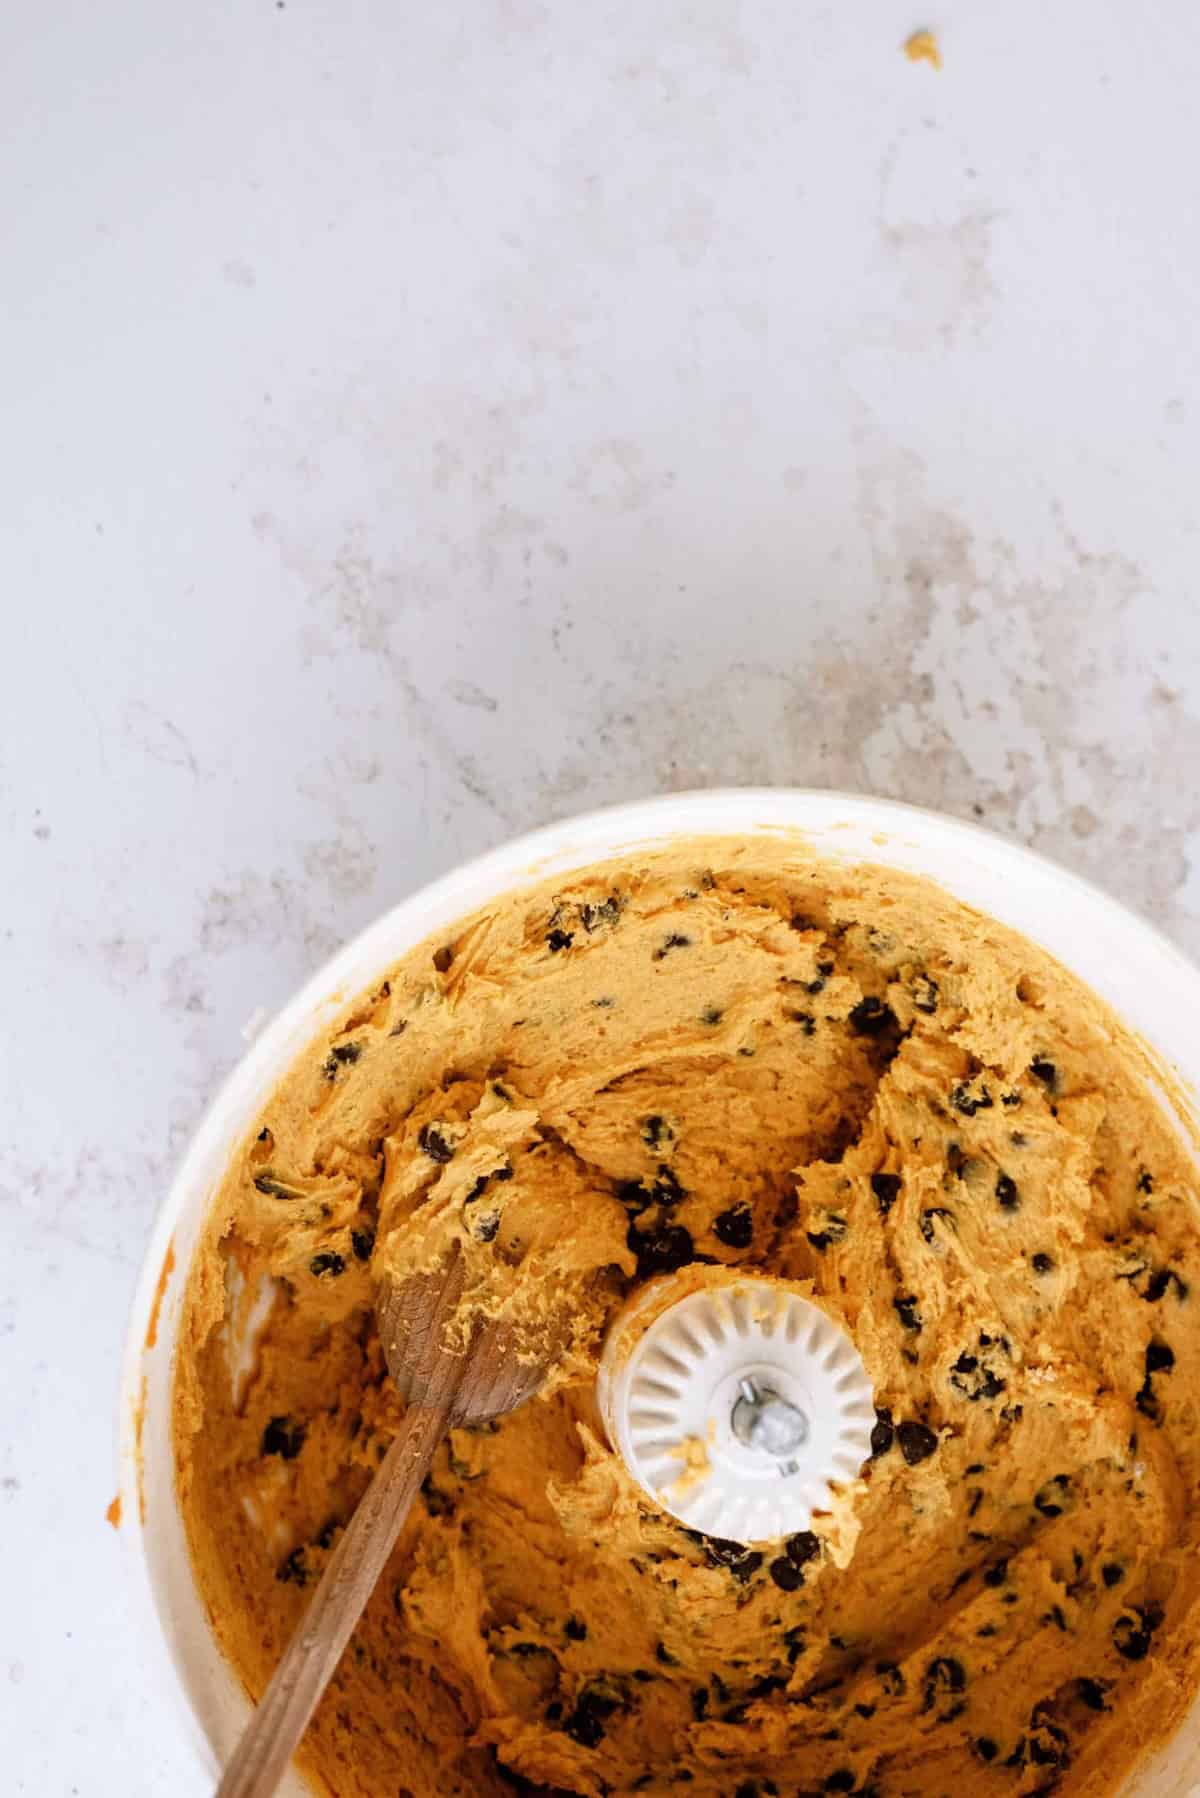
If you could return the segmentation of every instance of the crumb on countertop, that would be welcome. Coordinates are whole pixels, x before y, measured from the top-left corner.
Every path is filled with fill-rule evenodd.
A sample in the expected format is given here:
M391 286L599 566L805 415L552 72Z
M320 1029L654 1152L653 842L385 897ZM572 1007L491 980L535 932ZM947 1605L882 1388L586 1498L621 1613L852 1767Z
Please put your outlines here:
M906 55L911 62L927 62L936 70L940 71L943 65L940 49L936 35L927 28L912 33L903 46Z

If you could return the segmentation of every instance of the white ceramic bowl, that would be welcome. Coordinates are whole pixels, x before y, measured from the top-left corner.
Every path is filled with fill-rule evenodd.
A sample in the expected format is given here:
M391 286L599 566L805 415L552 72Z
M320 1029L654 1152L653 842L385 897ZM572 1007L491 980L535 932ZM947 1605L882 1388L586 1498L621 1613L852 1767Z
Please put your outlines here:
M729 790L673 795L593 813L535 832L472 862L406 899L339 952L265 1028L218 1093L186 1155L154 1231L132 1312L120 1394L120 1482L124 1536L150 1661L185 1720L199 1751L195 1792L204 1792L245 1722L248 1703L214 1642L194 1583L174 1491L170 1417L171 1372L183 1285L208 1202L220 1183L229 1155L294 1057L352 995L423 939L513 888L680 837L798 832L826 858L889 865L934 879L960 899L1001 920L1040 944L1097 992L1148 1044L1191 1126L1200 1127L1200 972L1161 935L1093 886L991 832L936 814L864 796L805 790ZM1128 1783L1123 1798L1178 1798L1200 1793L1200 1705L1165 1751ZM294 1772L282 1791L303 1798L309 1787Z

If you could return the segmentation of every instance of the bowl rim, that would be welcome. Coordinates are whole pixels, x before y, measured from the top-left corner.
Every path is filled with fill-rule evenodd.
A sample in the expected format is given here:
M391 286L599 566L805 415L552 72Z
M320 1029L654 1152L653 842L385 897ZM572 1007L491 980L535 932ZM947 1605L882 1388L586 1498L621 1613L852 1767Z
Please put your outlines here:
M521 834L455 866L402 897L340 946L265 1023L216 1089L182 1154L151 1230L130 1310L121 1363L117 1431L121 1531L135 1614L153 1685L167 1690L204 1767L214 1769L216 1757L171 1640L170 1606L155 1585L143 1507L142 1431L153 1321L162 1340L152 1351L166 1357L168 1386L174 1361L175 1328L191 1252L166 1276L181 1218L190 1211L202 1219L215 1190L210 1170L232 1149L256 1105L318 1029L371 980L361 969L372 961L378 974L426 937L495 898L570 872L691 838L795 838L798 846L815 837L820 858L904 867L903 858L888 854L899 844L929 852L968 850L997 886L992 904L961 894L952 869L923 875L961 901L1005 923L1005 882L1009 875L1074 909L1155 964L1176 1000L1190 987L1200 1001L1200 968L1157 926L1086 878L982 824L898 800L827 788L718 787L659 794L588 810ZM1154 1056L1171 1090L1171 1109L1200 1129L1200 1039L1181 1036L1182 1052L1156 1050ZM1014 925L1112 1005L1094 973L1080 973L1072 956L1027 926ZM1139 1762L1134 1777L1139 1790L1148 1768ZM1144 1029L1114 1006L1137 1036ZM827 840L843 830L845 843Z

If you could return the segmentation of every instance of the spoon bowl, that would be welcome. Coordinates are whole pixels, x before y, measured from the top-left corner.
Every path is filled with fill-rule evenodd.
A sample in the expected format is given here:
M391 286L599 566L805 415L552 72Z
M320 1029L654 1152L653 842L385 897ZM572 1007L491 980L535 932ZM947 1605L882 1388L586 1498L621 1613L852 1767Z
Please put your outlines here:
M311 1601L218 1785L216 1798L269 1798L275 1791L386 1564L401 1527L447 1428L485 1422L510 1412L534 1394L566 1338L566 1328L549 1327L538 1340L545 1353L532 1350L533 1338L505 1319L493 1320L478 1310L467 1312L464 1325L456 1326L465 1290L461 1256L455 1250L436 1271L397 1281L386 1273L381 1277L375 1306L388 1370L407 1406L404 1420L329 1561Z

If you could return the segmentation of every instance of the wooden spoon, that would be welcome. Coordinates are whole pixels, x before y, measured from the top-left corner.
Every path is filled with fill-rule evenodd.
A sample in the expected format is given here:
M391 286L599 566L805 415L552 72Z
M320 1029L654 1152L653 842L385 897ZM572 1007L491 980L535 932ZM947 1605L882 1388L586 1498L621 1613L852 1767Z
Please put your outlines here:
M441 1272L393 1284L385 1275L377 1297L377 1316L388 1369L408 1406L403 1423L329 1560L315 1593L219 1783L216 1798L271 1798L278 1785L384 1567L442 1436L450 1426L483 1423L512 1411L534 1393L566 1338L566 1326L544 1332L532 1357L528 1344L510 1325L481 1319L465 1353L447 1349L444 1330L463 1294L463 1268L456 1250Z

